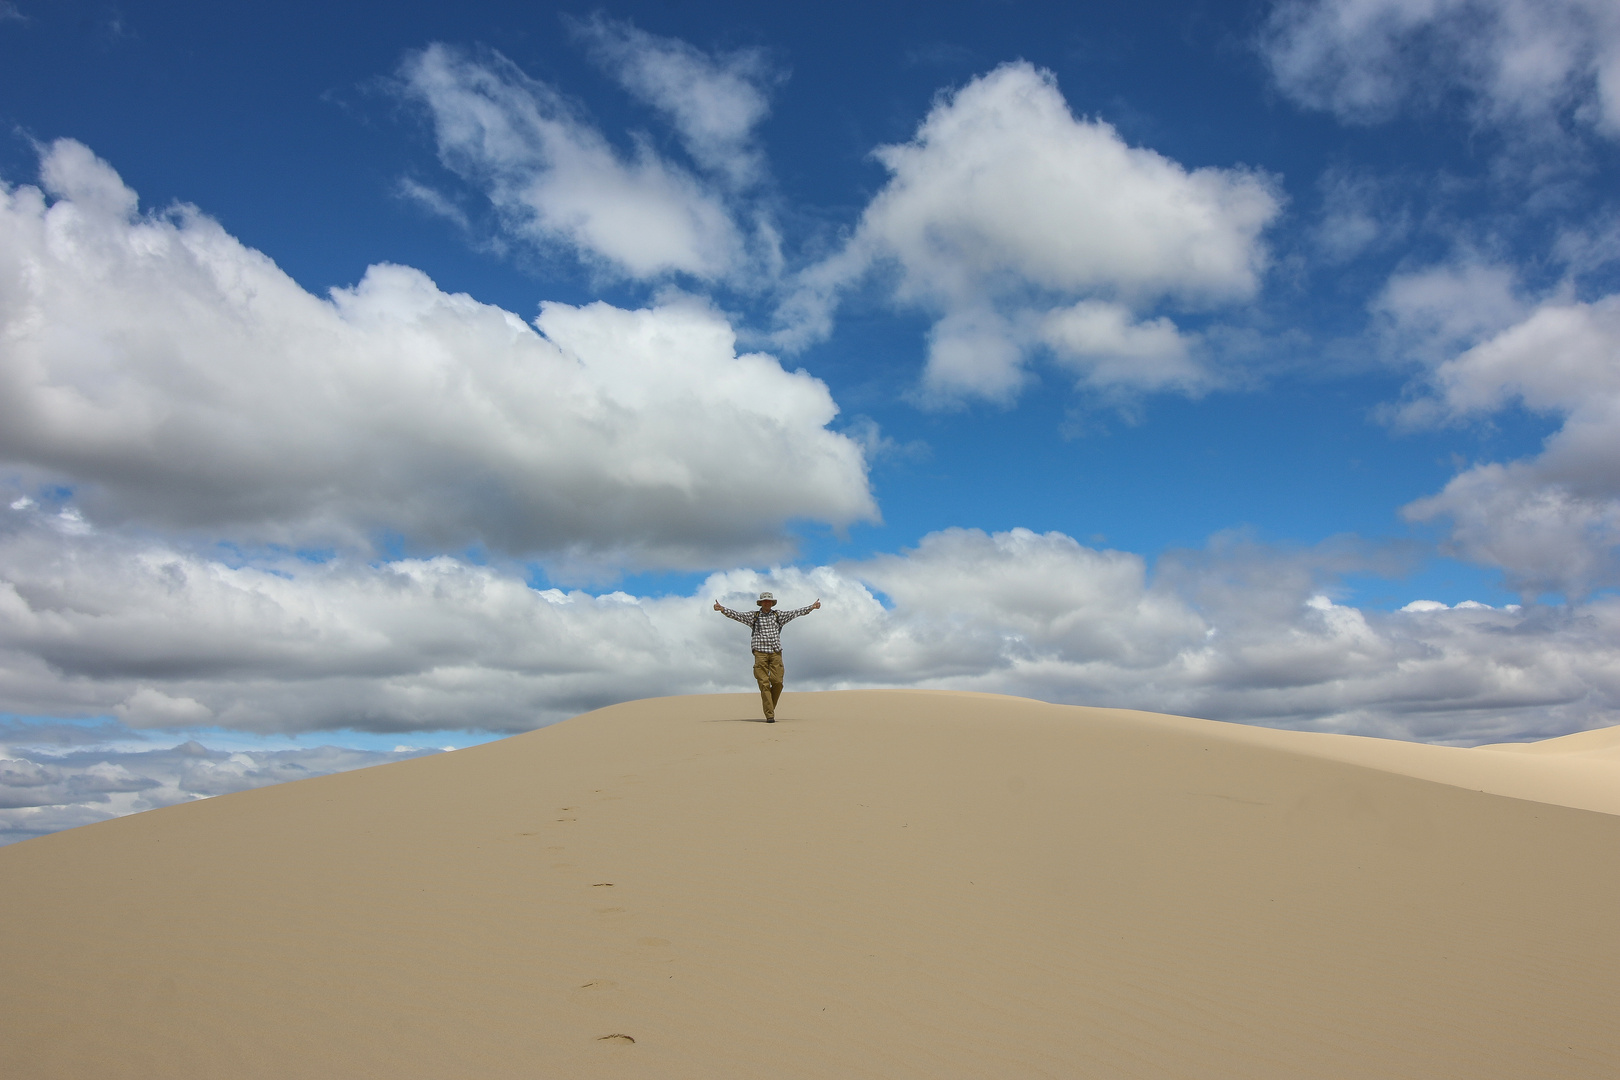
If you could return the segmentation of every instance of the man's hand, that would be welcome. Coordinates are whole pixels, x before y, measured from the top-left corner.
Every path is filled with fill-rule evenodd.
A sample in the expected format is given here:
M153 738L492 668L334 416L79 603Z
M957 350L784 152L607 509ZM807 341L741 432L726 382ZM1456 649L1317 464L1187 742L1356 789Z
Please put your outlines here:
M812 609L819 609L821 606L821 602L818 598L811 606Z
M718 611L723 611L721 604L716 600L713 604L713 610Z

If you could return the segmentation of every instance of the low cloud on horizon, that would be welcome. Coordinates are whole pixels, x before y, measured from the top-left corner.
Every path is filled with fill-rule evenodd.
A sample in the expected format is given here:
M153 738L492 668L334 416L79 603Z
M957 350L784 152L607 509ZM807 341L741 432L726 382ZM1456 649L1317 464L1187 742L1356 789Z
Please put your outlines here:
M718 571L685 596L535 588L514 571L448 556L376 562L347 558L238 567L176 547L91 532L40 510L11 511L0 545L5 584L0 607L0 678L7 698L21 714L110 718L137 728L220 727L262 735L344 729L390 732L463 728L517 732L630 698L747 688L737 629L707 609L711 597L742 605L767 588L791 604L822 598L825 608L791 628L793 686L804 689L881 686L965 689L1389 737L1468 742L1555 735L1589 725L1615 707L1608 656L1616 599L1557 606L1442 605L1419 596L1399 611L1363 610L1331 599L1342 576L1387 565L1395 556L1352 543L1291 550L1227 538L1200 552L1168 552L1153 566L1137 554L1088 547L1061 533L953 529L925 536L914 550L833 564Z
M191 739L169 747L147 749L41 746L36 741L61 740L61 732L31 730L32 725L14 724L0 734L0 845L150 809L439 752L431 748L402 747L391 753L330 746L274 750L218 750ZM103 738L121 733L104 730L91 733Z
M1464 745L1549 737L1604 723L1617 707L1620 599L1549 608L1415 600L1398 611L1366 611L1331 599L1333 580L1389 556L1338 544L1288 552L1230 538L1202 552L1168 553L1152 570L1134 554L1089 548L1064 535L955 529L926 536L915 550L837 565L718 572L690 595L651 597L534 588L513 574L447 557L386 563L288 561L270 570L234 567L169 548L68 531L35 512L19 530L14 512L0 552L7 588L0 606L0 691L27 714L112 718L87 736L101 742L144 729L221 728L267 737L345 730L391 733L408 745L414 732L456 728L515 733L617 702L655 696L747 690L742 632L708 609L711 597L740 607L767 588L795 607L820 597L824 607L786 630L790 691L905 686L1004 693L1063 703L1133 708L1272 726ZM12 839L191 798L396 759L389 754L336 748L258 752L190 750L39 753L51 729L14 723L0 771L0 829Z

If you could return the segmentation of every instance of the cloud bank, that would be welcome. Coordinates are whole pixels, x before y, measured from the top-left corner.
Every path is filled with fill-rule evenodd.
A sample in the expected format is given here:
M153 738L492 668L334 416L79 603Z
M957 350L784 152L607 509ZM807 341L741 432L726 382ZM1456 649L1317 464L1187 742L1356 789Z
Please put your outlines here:
M464 728L517 732L612 702L656 695L747 689L746 639L707 608L712 597L736 606L766 588L795 605L822 597L826 607L790 628L793 686L804 689L878 685L957 688L1396 737L1473 741L1575 730L1615 708L1620 603L1608 598L1567 609L1422 606L1392 614L1358 610L1329 599L1336 574L1372 566L1370 554L1334 549L1288 552L1233 543L1163 558L1153 572L1137 554L1089 549L1064 535L953 529L928 535L914 550L844 564L717 572L689 595L653 597L535 589L509 572L452 558L234 566L168 545L85 531L35 506L7 512L0 561L0 696L23 714L114 718L136 729L217 726L264 734L348 728L386 732Z
M225 727L266 735L347 728L396 733L452 728L519 731L617 701L667 694L749 690L745 632L707 610L712 596L738 607L766 588L795 605L822 597L825 606L785 634L792 689L886 686L973 690L1301 728L1466 744L1552 736L1609 722L1620 702L1620 601L1612 597L1557 608L1416 602L1386 613L1337 604L1329 594L1337 574L1378 567L1379 554L1341 545L1288 552L1227 540L1201 552L1170 553L1152 571L1138 555L1087 548L1066 535L952 529L926 536L914 550L836 565L718 572L687 597L537 590L510 574L453 558L236 567L156 543L93 534L33 507L7 515L0 560L0 695L21 712L115 718L76 741L146 728ZM37 749L53 732L16 723L0 736L0 842L177 801L393 759L335 748L230 754L191 744L164 751Z
M84 146L64 139L44 154L40 187L0 189L0 461L32 490L65 486L93 524L133 523L252 544L333 545L363 550L382 533L440 550L475 545L518 555L553 555L625 565L698 566L788 553L787 523L801 518L839 526L876 517L861 446L825 428L838 411L824 383L762 354L738 354L731 325L697 301L641 310L545 303L532 327L504 310L440 291L423 273L403 266L374 265L359 284L319 299L192 207L141 215L135 193Z

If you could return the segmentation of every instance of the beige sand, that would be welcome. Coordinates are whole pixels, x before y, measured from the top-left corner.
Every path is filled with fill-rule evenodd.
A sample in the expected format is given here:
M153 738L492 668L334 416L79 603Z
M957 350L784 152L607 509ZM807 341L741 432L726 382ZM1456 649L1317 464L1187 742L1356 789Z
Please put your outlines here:
M1597 732L1562 753L1443 749L963 694L878 691L787 695L778 725L744 722L758 701L745 694L635 702L483 747L146 813L0 849L0 1070L15 1080L126 1078L796 1078L1603 1078L1620 1077L1620 768Z
M1620 768L1620 726L1578 733L1532 743L1489 744L1478 749L1518 752L1566 759L1579 758L1606 761Z

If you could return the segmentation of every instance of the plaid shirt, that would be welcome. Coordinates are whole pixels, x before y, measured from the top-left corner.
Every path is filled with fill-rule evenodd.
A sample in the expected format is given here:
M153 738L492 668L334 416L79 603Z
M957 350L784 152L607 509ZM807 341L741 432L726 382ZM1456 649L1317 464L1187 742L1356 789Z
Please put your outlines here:
M762 610L750 613L739 612L722 606L721 612L728 617L752 627L751 645L753 652L778 653L782 651L780 637L781 627L788 622L813 610L811 606L786 611L776 610L767 613Z

